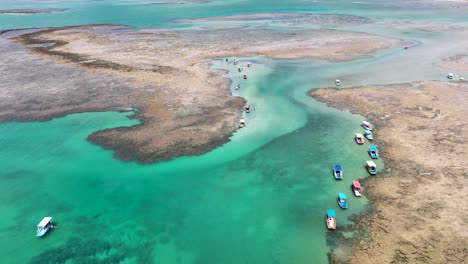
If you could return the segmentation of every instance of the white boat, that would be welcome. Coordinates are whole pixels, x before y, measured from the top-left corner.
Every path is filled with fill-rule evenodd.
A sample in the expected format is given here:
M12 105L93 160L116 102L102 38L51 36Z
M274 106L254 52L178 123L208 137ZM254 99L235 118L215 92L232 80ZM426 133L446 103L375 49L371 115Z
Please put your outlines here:
M245 119L241 119L239 122L239 128L245 127L246 123L245 125Z
M453 79L454 75L452 73L448 73L447 78L449 79Z
M52 222L52 217L44 217L37 226L37 230L36 235L37 237L41 237L45 235L50 229L54 227L53 223Z
M338 79L336 79L335 82L336 86L340 86L341 84L340 80Z
M377 165L372 161L367 161L366 164L367 169L370 174L372 175L376 175L377 173Z
M368 122L366 121L362 121L361 125L364 129L369 130L373 130L373 126Z

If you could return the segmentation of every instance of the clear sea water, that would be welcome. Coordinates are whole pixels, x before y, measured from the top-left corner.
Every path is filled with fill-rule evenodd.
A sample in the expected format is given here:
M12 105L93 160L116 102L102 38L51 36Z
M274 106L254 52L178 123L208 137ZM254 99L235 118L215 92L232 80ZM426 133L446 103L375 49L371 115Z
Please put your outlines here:
M445 71L432 66L432 61L452 54L453 50L462 50L465 44L450 39L466 36L459 32L442 32L430 33L412 28L388 28L383 25L366 25L350 29L401 38L415 44L410 53L397 49L379 52L372 58L346 62L328 62L316 60L273 60L266 58L242 58L240 62L254 61L248 80L241 80L232 66L216 61L212 67L230 69L229 77L243 86L232 93L245 97L256 110L246 116L247 126L233 135L232 141L206 154L195 157L183 157L157 164L144 165L112 159L112 152L86 142L86 137L93 132L105 128L135 125L138 121L128 119L129 113L84 113L71 115L45 122L9 122L0 124L0 224L0 263L280 263L325 263L335 236L325 228L324 215L327 207L337 210L339 230L349 223L348 216L362 212L367 201L365 197L357 199L352 196L350 186L352 180L368 176L363 167L368 157L365 146L357 146L353 140L354 133L363 131L360 127L361 117L329 108L305 95L310 88L331 86L337 77L342 79L344 87L372 84L384 84L423 80L444 80ZM420 22L431 21L432 25L467 25L466 10L448 2L440 5L381 1L241 1L237 0L190 4L149 4L157 1L106 1L0 1L0 9L31 8L69 8L67 12L29 15L0 15L0 29L58 26L97 23L118 23L140 28L170 27L174 28L191 26L172 23L166 19L280 11L350 14L365 16L380 21L406 20ZM55 217L59 227L41 239L35 238L35 226L45 215ZM345 170L343 181L334 181L331 170L333 163L341 163ZM337 192L345 192L349 198L350 209L340 210L336 202Z

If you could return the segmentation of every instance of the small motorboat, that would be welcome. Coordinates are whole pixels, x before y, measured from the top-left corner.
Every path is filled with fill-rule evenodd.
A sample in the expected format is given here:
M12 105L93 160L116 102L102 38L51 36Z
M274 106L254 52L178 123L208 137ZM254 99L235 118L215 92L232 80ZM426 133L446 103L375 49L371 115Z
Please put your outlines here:
M368 171L371 175L376 175L377 173L377 168L376 164L372 161L367 161L366 163L366 167Z
M338 86L342 85L341 84L341 81L338 79L335 80L335 85Z
M234 58L233 65L237 65L238 61L239 60L235 59Z
M251 67L251 63L249 61L247 64L247 67Z
M247 74L245 73L243 73L243 79L247 79Z
M337 201L340 207L344 209L347 209L348 208L346 195L343 193L339 193L338 196Z
M365 130L364 132L364 136L370 141L373 141L373 134L371 130Z
M246 123L245 124L245 119L241 119L239 122L239 128L241 128L245 127Z
M335 164L333 170L335 179L340 180L344 179L343 178L343 170L341 165L339 164Z
M372 159L378 159L378 150L376 146L372 145L370 146L369 147L369 151L368 149L369 155L370 155Z
M244 108L246 113L250 113L250 104L246 104Z
M55 226L52 222L52 217L44 217L37 226L36 236L39 237L41 237L45 235L51 228L55 228Z
M335 211L332 209L328 209L327 212L326 218L326 222L327 228L331 230L335 230L336 228L336 220Z
M452 73L448 73L447 78L451 80L452 78L453 80L454 75Z
M368 122L366 121L362 121L361 125L364 129L369 130L373 130L373 126Z
M362 189L360 184L356 179L354 182L353 180L351 187L353 192L356 197L361 197L362 193Z
M460 82L461 81L464 81L466 79L463 77L459 77Z
M238 72L242 72L243 69L240 67L238 67Z
M236 90L240 89L240 85L238 82L235 87L235 91Z
M357 143L357 144L361 145L364 144L364 136L361 134L360 133L356 133L355 135L355 139Z

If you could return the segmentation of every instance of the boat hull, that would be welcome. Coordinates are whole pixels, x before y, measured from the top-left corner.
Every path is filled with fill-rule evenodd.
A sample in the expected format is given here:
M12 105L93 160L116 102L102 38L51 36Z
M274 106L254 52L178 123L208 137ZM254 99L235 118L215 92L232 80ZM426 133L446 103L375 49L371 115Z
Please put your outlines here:
M328 219L330 218L326 217L326 222L327 228L331 230L335 230L336 228L336 219L334 218Z

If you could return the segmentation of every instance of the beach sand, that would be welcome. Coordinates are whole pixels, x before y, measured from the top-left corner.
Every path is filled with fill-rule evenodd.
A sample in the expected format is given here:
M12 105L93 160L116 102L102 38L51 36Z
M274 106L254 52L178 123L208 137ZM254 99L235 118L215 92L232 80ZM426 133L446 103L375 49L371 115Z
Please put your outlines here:
M351 263L466 263L467 259L468 231L466 227L468 220L466 197L468 190L466 184L468 176L468 122L466 118L468 111L468 82L426 82L378 87L362 87L346 89L318 89L311 92L312 96L334 107L362 115L375 125L375 143L379 146L381 156L385 161L385 171L376 176L368 178L364 181L364 193L370 197L370 214L357 217L353 230L359 230L359 239L368 234L369 238L361 241L353 241L353 250L346 262ZM341 262L336 254L331 254L331 261Z
M352 32L332 30L312 30L302 31L280 30L252 30L238 29L173 31L163 30L138 30L116 25L91 25L46 29L33 32L6 32L2 39L6 52L17 52L16 57L25 60L20 68L14 58L8 61L13 65L5 65L5 69L16 75L30 65L27 58L37 63L40 59L45 61L31 71L43 71L35 77L35 84L23 79L9 86L18 90L10 90L0 105L0 120L43 120L76 112L113 110L118 109L137 109L135 116L143 123L135 127L110 129L96 132L89 137L90 141L114 150L116 157L126 160L136 160L140 162L151 162L168 159L175 156L200 154L228 141L237 127L245 100L230 94L230 80L221 77L225 72L210 69L210 59L220 59L226 56L261 55L276 58L289 58L312 57L329 60L350 60L369 56L374 51L404 44L400 40ZM83 84L70 83L70 74L54 74L54 79L46 79L52 73L60 72L60 65L75 74L86 75L82 79ZM12 33L21 35L12 38L22 45L9 42ZM32 52L32 57L23 46L27 46ZM103 76L104 82L99 82L99 76ZM37 80L44 79L42 83Z

